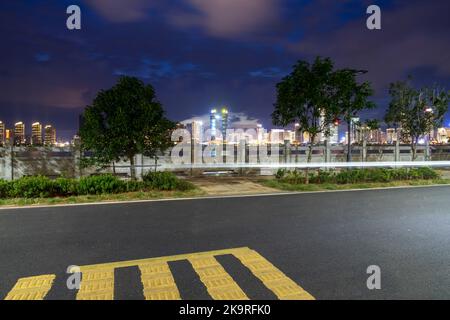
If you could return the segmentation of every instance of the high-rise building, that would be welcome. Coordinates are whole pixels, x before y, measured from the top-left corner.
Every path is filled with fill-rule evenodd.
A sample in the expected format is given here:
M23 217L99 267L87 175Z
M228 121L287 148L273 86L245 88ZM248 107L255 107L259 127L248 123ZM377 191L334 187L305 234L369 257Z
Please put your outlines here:
M448 137L446 128L438 128L437 131L437 135L436 139L437 143L448 143L449 140Z
M262 125L263 124L257 124L256 135L257 133L257 143L261 144L262 143L265 141L265 130Z
M350 142L351 144L360 142L361 141L360 130L360 118L358 117L353 117L352 119L351 117L350 128Z
M329 140L330 144L338 144L339 142L339 126L336 122L336 124L330 124L330 131Z
M335 123L333 123L329 124L328 129L328 135L327 137L325 133L320 133L318 138L319 142L323 142L322 143L326 140L327 140L332 144L338 144L339 142L339 124L337 120ZM321 116L319 120L320 122L319 126L323 125L325 121L325 114L322 112Z
M5 125L1 120L0 122L0 145L4 145L5 143Z
M10 144L11 143L13 138L13 134L12 130L8 129L6 129L5 132L5 142Z
M229 123L228 124L229 120L228 109L225 107L223 107L221 111L221 127L222 137L224 141L227 139L227 131Z
M284 143L285 134L285 130L283 129L272 129L269 134L269 137L270 143Z
M220 117L217 113L217 109L212 109L210 113L210 127L211 141L212 141L216 140L218 124Z
M56 144L56 130L53 126L49 125L46 125L45 128L44 140L44 144L47 146L52 146Z
M382 132L380 129L371 129L366 126L365 125L362 129L365 133L366 142L372 144L381 144L383 143L383 139Z
M32 124L32 128L31 143L33 145L42 145L42 125L38 122L36 122Z
M193 121L191 125L191 132L194 143L202 143L203 141L203 122L201 121Z
M211 140L216 140L221 134L222 138L222 140L226 140L227 131L229 123L229 114L228 109L225 107L220 110L220 112L219 113L217 109L212 109L210 113L210 124L211 136Z
M386 141L388 144L392 144L396 142L398 137L397 138L397 133L396 129L392 128L388 128L386 131Z
M22 122L16 122L14 128L14 144L17 145L23 145L26 143L25 128L25 124Z
M294 142L297 143L301 143L303 142L301 130L300 125L299 123L295 123L294 126L294 135L295 133Z

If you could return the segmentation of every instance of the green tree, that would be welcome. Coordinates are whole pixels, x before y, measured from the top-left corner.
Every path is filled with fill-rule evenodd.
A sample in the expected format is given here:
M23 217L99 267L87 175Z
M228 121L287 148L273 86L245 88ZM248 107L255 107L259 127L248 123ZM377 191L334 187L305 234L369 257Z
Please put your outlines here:
M369 137L369 135L371 131L380 129L380 124L379 120L375 119L368 119L363 123L359 122L359 121L355 123L355 124L358 129L362 141L367 141Z
M83 150L90 150L93 154L92 161L101 166L122 159L127 159L130 163L130 174L132 179L136 179L135 168L135 156L140 153L152 155L155 148L160 150L169 146L170 136L166 133L175 125L165 117L163 108L156 98L155 91L151 85L146 85L138 79L133 77L121 77L116 85L110 89L100 91L91 105L86 107L83 116L83 123L80 129L81 142Z
M358 83L356 79L356 75L367 72L366 71L362 71L347 69L342 69L335 72L333 76L333 82L337 91L335 97L337 105L338 103L339 114L343 119L347 125L347 161L351 163L351 142L352 118L356 117L362 110L375 108L375 104L367 99L374 93L369 82Z
M411 78L405 81L398 81L390 85L389 93L392 98L385 116L386 123L400 128L401 137L403 141L409 141L412 149L412 161L416 160L417 156L417 146L419 138L430 133L430 131L442 125L445 115L448 110L450 92L436 85L431 87L417 89L412 86L411 82Z
M166 150L174 145L174 142L171 141L171 133L175 126L175 124L169 120L165 119L161 119L155 126L151 127L149 131L144 134L146 138L142 147L143 151L143 155L153 158L155 163L155 172L157 169L157 164L160 154L164 154L165 150Z
M309 134L309 147L308 151L307 162L310 163L312 158L312 146L319 134L329 135L330 131L330 126L335 120L337 115L337 111L334 97L335 91L332 84L334 66L332 61L328 58L317 57L312 64L306 61L298 61L289 75L283 78L281 82L277 84L277 98L272 118L274 125L286 126L295 123L299 123L301 130ZM309 183L309 173L307 167L306 172L306 183Z

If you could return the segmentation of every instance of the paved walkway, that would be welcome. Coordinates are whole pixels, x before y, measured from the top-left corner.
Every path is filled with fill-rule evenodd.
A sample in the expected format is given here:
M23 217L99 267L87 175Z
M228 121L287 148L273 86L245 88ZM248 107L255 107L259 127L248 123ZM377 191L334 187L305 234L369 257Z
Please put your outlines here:
M280 190L264 186L257 182L264 178L262 177L247 177L243 178L239 177L200 177L191 179L189 180L209 195L228 195L249 194L272 193L282 192Z

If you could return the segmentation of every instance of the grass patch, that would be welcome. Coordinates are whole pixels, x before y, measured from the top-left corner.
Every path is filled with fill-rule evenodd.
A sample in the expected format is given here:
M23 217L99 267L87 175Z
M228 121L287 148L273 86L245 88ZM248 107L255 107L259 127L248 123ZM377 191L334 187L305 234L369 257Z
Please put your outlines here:
M45 205L72 204L77 204L97 202L123 201L144 200L152 200L170 198L180 198L200 196L204 195L206 193L196 188L185 191L141 191L124 193L114 194L86 195L66 197L40 198L20 198L0 199L0 206L22 206Z

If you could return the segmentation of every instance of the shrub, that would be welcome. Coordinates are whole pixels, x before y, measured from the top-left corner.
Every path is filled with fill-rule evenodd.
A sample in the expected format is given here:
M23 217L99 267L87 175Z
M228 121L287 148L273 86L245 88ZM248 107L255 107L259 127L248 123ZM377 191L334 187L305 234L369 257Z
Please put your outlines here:
M406 180L410 179L409 169L405 168L399 168L397 169L392 169L391 172L391 176L393 180Z
M111 194L124 192L127 191L127 186L125 182L109 174L107 175L94 176L82 178L79 181L77 190L80 195L108 194L109 193Z
M0 198L6 198L10 197L11 182L1 179L0 180Z
M421 167L417 168L414 168L410 169L411 173L411 178L430 180L433 179L438 179L440 178L440 174L434 170L428 167Z
M299 184L304 182L305 181L305 177L302 172L295 170L293 171L289 171L283 179L285 181L292 184Z
M281 169L278 169L275 175L275 178L281 180L279 179L283 179L286 175L287 172L289 172L285 169L279 168Z
M32 177L24 177L14 181L7 181L0 179L0 198L40 198L57 196L66 197L80 195L88 195L111 194L126 192L146 191L146 189L187 191L196 188L190 182L180 179L170 172L153 172L145 174L144 181L123 181L118 178L111 175L105 175L86 177L79 180L66 178L59 178L55 180L40 176Z
M126 184L126 192L130 192L143 191L146 189L146 186L144 182L140 181L127 181Z
M195 187L191 182L184 180L179 179L177 187L177 190L182 191L187 191L195 189Z
M414 180L423 179L428 180L441 178L437 172L430 168L424 167L410 169L404 168L394 169L380 168L358 169L347 169L336 172L325 171L319 170L310 174L310 182L318 184L324 183L348 184L370 182L386 182L402 180ZM277 173L276 178L281 181L292 184L300 184L304 182L304 176L296 171L283 171L282 175Z
M57 178L53 183L54 191L55 195L60 196L74 196L78 194L78 181L73 179L65 178Z
M170 190L181 190L183 191L192 189L193 185L186 181L180 179L174 174L170 172L152 172L150 171L143 175L143 180L146 186L152 189L169 191Z
M335 173L328 171L319 170L318 169L317 174L311 174L310 178L310 182L313 183L333 183L335 180Z
M37 198L41 198L50 197L54 195L54 186L52 180L46 177L40 176L36 176L34 177L23 177L17 180L12 181L11 184L9 194L10 197Z
M335 179L336 183L341 184L347 184L354 183L361 179L362 173L358 170L343 170L336 174Z

